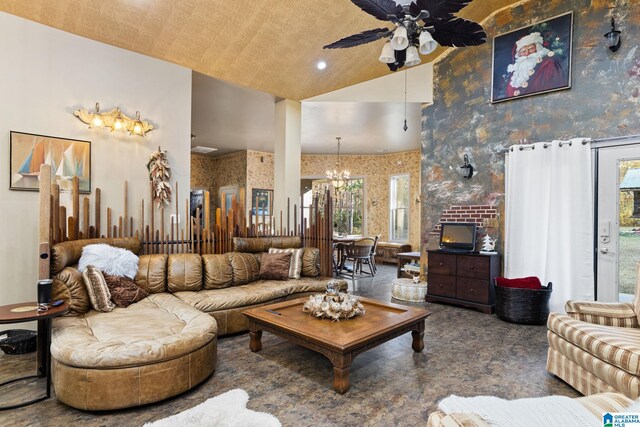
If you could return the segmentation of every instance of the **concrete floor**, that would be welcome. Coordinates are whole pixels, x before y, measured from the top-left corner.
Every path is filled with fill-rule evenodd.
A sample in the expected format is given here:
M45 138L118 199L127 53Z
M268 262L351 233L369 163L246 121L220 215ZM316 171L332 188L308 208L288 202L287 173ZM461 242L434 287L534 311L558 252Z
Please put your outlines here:
M241 388L249 392L249 409L273 413L286 426L343 426L347 425L384 426L404 426L425 425L429 412L435 410L439 400L451 394L464 396L491 395L512 399L556 394L577 397L578 392L545 371L547 346L545 326L528 326L509 324L477 311L439 304L423 303L433 314L426 320L425 349L421 354L411 351L411 334L406 334L357 356L352 366L350 390L343 396L332 391L332 366L323 356L268 333L263 334L263 351L254 354L248 349L249 338L247 333L218 339L218 363L215 373L198 387L177 397L155 404L127 410L93 413L72 409L52 398L25 408L0 412L0 426L104 426L141 425L193 407L209 398L235 388ZM391 301L391 282L396 274L396 266L382 265L374 278L368 277L357 280L354 293L387 301ZM0 382L24 371L33 357L1 355L0 360ZM6 390L0 392L0 402L5 402ZM38 393L32 385L30 393ZM18 384L24 392L25 384Z

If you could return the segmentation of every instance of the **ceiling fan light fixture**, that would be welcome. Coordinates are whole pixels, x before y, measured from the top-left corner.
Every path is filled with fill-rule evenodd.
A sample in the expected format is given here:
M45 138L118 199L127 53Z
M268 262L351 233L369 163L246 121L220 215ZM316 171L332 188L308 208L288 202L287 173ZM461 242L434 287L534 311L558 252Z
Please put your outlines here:
M391 44L388 40L383 46L381 54L379 58L379 61L387 64L395 62L395 55L394 50L391 46Z
M390 42L391 46L394 50L403 50L407 48L409 44L408 36L407 33L407 29L403 25L399 25L394 32L392 38Z
M437 42L433 38L430 32L424 29L419 36L419 49L420 53L426 55L432 53L437 47Z
M405 65L408 66L414 66L420 64L421 61L420 57L418 53L418 49L413 45L412 45L407 48L406 53L406 58Z

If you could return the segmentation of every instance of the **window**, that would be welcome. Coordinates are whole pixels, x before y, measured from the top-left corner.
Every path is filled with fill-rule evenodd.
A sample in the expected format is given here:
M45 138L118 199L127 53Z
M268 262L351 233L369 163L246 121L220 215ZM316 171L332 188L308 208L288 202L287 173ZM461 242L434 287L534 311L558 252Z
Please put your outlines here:
M364 179L360 178L350 179L340 191L336 192L329 182L325 179L302 180L303 213L303 217L309 220L310 210L309 208L312 204L314 195L319 196L319 202L322 206L324 202L324 196L328 188L331 191L333 204L333 217L334 233L344 235L363 235L364 231Z
M333 218L334 226L334 232L344 235L363 235L363 222L364 214L363 205L364 179L350 179L342 189L337 194L334 199L334 214Z
M409 175L393 175L390 181L390 234L390 241L399 241L404 242L408 241L409 235L409 203L410 198L409 191Z

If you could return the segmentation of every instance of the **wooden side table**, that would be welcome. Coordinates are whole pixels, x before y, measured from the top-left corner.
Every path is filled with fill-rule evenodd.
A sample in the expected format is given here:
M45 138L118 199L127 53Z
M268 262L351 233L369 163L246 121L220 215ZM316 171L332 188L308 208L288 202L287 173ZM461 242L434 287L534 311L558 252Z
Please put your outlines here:
M0 306L0 324L7 324L20 323L32 321L37 321L38 325L38 344L37 346L38 374L17 378L1 383L0 387L21 380L33 378L46 378L46 388L45 395L31 400L8 406L0 407L0 410L6 410L13 409L29 405L49 398L51 393L50 340L51 342L51 327L52 319L66 313L69 309L68 304L64 303L60 306L56 307L50 307L47 311L39 312L37 309L38 304L34 302L23 303Z

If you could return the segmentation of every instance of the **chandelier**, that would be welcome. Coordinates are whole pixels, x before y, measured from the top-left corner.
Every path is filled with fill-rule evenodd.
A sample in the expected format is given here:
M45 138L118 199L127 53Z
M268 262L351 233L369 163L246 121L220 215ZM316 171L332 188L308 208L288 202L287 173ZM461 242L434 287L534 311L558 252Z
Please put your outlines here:
M391 71L396 71L404 66L413 66L421 63L420 54L428 54L434 51L438 45L454 47L479 45L485 43L487 35L480 24L453 15L473 0L350 0L367 13L380 20L390 22L396 26L392 29L385 27L365 31L344 38L325 46L326 49L347 48L369 43L384 38L389 38L383 47L379 60L387 64Z
M336 137L337 143L337 157L336 168L333 169L333 171L327 169L327 178L331 183L334 188L338 191L346 186L347 182L350 178L350 172L347 170L340 170L340 153L341 137Z

